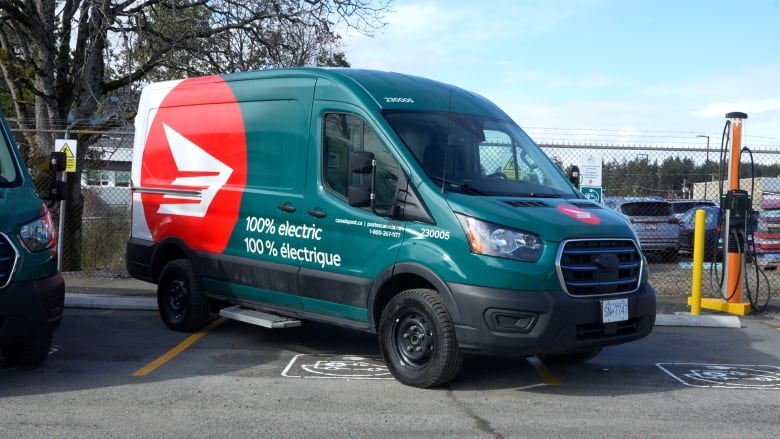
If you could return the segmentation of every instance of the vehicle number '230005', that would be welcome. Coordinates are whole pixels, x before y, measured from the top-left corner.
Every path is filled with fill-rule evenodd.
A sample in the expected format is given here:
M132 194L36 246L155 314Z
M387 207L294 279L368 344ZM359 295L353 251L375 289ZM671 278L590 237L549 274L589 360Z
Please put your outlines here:
M421 231L423 237L428 238L448 240L450 239L450 231L426 228L422 228Z

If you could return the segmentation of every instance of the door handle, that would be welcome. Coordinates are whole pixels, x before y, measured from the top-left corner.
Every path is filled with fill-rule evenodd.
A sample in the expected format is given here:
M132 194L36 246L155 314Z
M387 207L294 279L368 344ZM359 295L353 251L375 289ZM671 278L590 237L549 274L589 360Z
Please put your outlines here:
M278 204L278 209L284 212L290 213L295 212L296 208L292 205L288 203L284 203L279 205Z
M316 218L323 218L327 216L327 213L319 208L314 208L316 209L311 209L307 211L310 215Z

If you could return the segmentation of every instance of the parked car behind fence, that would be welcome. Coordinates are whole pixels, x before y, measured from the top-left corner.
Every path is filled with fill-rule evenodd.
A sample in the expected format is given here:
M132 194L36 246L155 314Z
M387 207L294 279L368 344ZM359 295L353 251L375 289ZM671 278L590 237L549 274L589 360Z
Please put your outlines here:
M721 261L723 254L723 230L725 226L725 218L721 217L721 211L720 207L704 206L695 206L684 213L679 217L681 231L680 236L680 252L693 254L694 231L696 211L700 209L706 211L705 218L704 259L708 261ZM749 215L749 222L746 230L742 227L737 227L738 231L733 229L729 239L736 240L736 249L749 254L753 253L753 236L758 226L758 211L751 211Z
M666 262L676 262L679 247L680 229L678 218L674 214L671 204L667 201L659 198L643 198L628 197L626 198L608 198L604 200L605 205L618 211L628 219L638 236L642 250L646 254L652 254L659 255Z
M706 211L705 218L704 259L710 261L716 261L721 259L722 249L719 243L721 236L721 223L719 220L720 208L711 206L695 206L682 214L679 219L680 223L680 252L693 253L694 234L696 211L702 210Z
M676 217L680 218L682 214L695 207L718 207L717 203L713 201L707 200L681 199L675 199L673 200L668 200L672 207L673 212Z

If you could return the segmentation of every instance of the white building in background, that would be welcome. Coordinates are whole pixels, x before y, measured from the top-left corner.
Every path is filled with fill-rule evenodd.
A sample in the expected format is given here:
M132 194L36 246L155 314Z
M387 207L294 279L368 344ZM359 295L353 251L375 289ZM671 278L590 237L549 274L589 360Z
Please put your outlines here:
M745 190L752 197L752 205L755 210L759 210L759 206L761 201L766 198L780 198L780 178L774 177L763 177L754 179L748 178L740 179L740 189ZM704 183L697 183L693 184L692 198L697 199L705 199L719 202L721 195L721 181L711 181ZM724 192L729 190L729 186L728 181L724 181L722 187Z
M133 151L132 136L114 137L104 136L101 140L89 147L85 169L82 173L82 186L117 187L129 187L130 177L130 169Z
M103 216L109 209L123 209L129 207L130 199L129 184L133 150L133 134L112 135L107 133L99 141L89 147L86 163L81 176L81 183L85 206L84 211L84 218Z

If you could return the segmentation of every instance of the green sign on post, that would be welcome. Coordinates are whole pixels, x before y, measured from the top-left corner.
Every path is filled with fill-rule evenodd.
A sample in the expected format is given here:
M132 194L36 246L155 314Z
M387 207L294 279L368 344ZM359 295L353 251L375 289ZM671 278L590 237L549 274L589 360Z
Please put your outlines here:
M594 202L601 204L602 202L602 187L592 187L582 186L580 189L581 193L588 199Z

